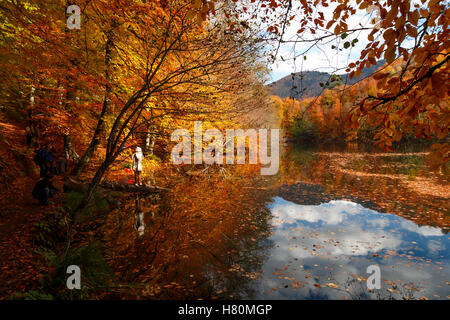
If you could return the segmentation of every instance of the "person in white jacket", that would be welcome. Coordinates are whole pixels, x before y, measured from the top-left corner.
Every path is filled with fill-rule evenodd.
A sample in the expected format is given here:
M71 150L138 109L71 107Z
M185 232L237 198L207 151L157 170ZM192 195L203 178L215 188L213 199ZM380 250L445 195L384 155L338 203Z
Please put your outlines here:
M142 185L141 177L142 171L142 164L143 156L142 149L136 145L135 150L135 151L132 156L133 164L132 169L134 170L135 176L135 184L138 185Z

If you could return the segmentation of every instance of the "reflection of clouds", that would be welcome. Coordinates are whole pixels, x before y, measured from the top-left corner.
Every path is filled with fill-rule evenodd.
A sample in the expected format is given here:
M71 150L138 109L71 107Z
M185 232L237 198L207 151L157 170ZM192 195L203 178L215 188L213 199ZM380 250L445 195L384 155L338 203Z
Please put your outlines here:
M366 221L371 225L377 227L387 227L385 226L389 225L389 221L387 219L383 219L381 218L379 219L373 219Z
M294 279L305 286L294 290L290 285L287 289L283 286L292 284L293 280L280 279L272 273L274 269L267 271L263 276L267 281L259 283L259 294L254 298L259 299L315 299L319 293L329 299L343 299L348 293L325 287L324 283L337 283L340 289L345 290L345 284L350 279L356 279L351 275L356 275L366 278L370 275L366 273L367 266L375 263L368 259L348 260L340 259L333 262L314 257L306 260L299 261L299 264L319 265L318 267L304 271L294 270L294 265L290 265L288 277L296 277ZM414 291L415 299L425 296L431 299L436 299L435 293L444 300L450 294L449 287L445 283L450 277L448 269L441 275L437 274L435 266L428 264L420 264L416 263L406 264L402 257L397 256L380 263L382 293L386 298L388 294L387 288L391 288L394 283L400 287L411 284L421 291ZM367 293L365 279L356 288L350 291L354 294L362 289ZM277 268L281 266L269 262L265 267L266 271L272 267ZM394 298L401 299L403 295L393 294ZM314 283L320 283L323 287L315 288ZM272 288L279 289L269 293ZM331 274L332 280L328 280ZM309 278L304 276L310 274Z
M442 250L442 244L440 240L430 240L427 245L427 247L430 253L436 255Z
M405 229L419 234L425 236L442 236L443 234L442 230L439 228L427 226L419 226L411 221L407 220L405 220L401 222L401 226Z
M411 283L417 287L422 287L423 291L415 293L416 298L423 296L434 299L436 294L445 299L450 293L450 287L444 283L450 279L447 253L440 261L440 265L435 264L434 260L427 260L430 254L435 255L440 252L448 252L449 239L443 235L440 229L429 227L420 227L413 223L395 215L379 213L348 201L334 201L317 206L298 205L278 197L269 206L274 216L273 223L276 227L271 239L275 244L263 268L264 272L255 286L259 294L256 299L342 299L347 293L323 286L330 282L337 283L341 289L352 275L358 275L367 278L366 270L369 265L378 264L381 270L383 295L389 294L386 289L391 288L388 282L400 285ZM360 289L366 290L366 282L362 280ZM314 283L320 283L322 288L315 287ZM401 294L393 296L398 299L402 298ZM431 239L426 236L442 236ZM411 248L411 241L415 246L416 250Z
M317 206L307 205L299 205L283 199L279 197L275 197L275 201L271 206L271 212L276 219L274 222L275 226L279 225L295 223L298 220L303 220L314 223L315 222L322 221L328 224L337 224L342 222L345 214L349 214L358 213L357 204L346 201L331 201L328 203Z
M342 255L347 256L359 256L366 255L371 252L374 253L383 250L394 250L401 244L401 240L388 234L387 232L379 231L370 232L364 231L358 225L352 230L341 232L336 231L332 236L327 232L319 232L313 235L307 235L304 239L302 238L299 245L295 244L291 241L292 236L302 235L302 232L299 233L290 231L281 230L277 232L273 239L276 244L280 246L277 250L277 255L281 253L281 259L285 259L285 257L308 258L318 255L330 257L338 256ZM303 231L309 231L309 228L304 228ZM334 229L326 229L329 231Z

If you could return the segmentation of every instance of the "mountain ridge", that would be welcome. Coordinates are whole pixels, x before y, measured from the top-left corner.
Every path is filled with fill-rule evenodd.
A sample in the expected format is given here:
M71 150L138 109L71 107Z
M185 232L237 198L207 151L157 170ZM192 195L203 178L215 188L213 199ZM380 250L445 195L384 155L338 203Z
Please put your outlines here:
M385 64L385 60L379 60L375 66L363 69L360 77L351 79L350 78L348 73L334 76L331 74L326 72L312 71L300 72L286 76L278 80L266 85L266 86L272 94L279 96L281 98L285 98L289 97L298 99L319 96L325 88L333 88L333 87L344 83L353 84L371 75L379 68ZM334 77L334 81L331 79Z

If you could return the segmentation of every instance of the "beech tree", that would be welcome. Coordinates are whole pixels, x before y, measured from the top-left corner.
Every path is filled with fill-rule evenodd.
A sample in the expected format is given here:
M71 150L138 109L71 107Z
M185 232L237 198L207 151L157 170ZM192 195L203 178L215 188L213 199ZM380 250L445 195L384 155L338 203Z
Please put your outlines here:
M203 20L202 10L191 5L190 1L175 1L164 3L145 3L137 2L124 8L119 16L111 11L120 26L114 41L114 57L119 68L117 77L127 79L127 87L123 88L119 84L111 89L114 99L114 111L110 111L111 124L107 135L104 159L95 174L84 199L77 210L84 208L90 200L96 187L109 167L126 148L127 141L137 132L156 123L157 119L169 116L173 119L181 118L188 119L194 116L198 119L207 116L209 120L231 111L232 106L225 109L215 109L218 105L215 101L218 95L222 95L228 92L237 92L248 80L244 75L249 57L257 48L252 49L245 41L237 42L233 33L227 34L220 28L220 23L207 25Z

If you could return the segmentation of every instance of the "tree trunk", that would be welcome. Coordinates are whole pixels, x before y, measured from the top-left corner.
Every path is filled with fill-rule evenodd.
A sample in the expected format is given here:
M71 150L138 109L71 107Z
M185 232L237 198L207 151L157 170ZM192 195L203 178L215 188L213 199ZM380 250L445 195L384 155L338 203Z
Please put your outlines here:
M145 156L150 156L154 155L154 147L156 139L155 131L157 126L153 125L149 126L147 131L145 143L143 152ZM153 185L155 184L154 172L151 169L148 176L150 180Z
M145 143L143 152L144 152L145 155L152 155L154 154L155 136L154 131L155 127L150 125L147 131Z
M79 176L83 171L86 165L90 162L93 155L95 151L100 143L101 135L104 131L106 122L105 119L106 115L110 112L111 98L112 93L110 65L112 57L113 39L113 34L112 30L107 33L107 39L105 49L105 76L106 80L105 89L105 96L104 101L100 115L94 134L88 147L85 152L72 171L71 175L75 176Z
M29 148L39 148L39 130L33 119L33 112L35 101L35 88L34 85L31 89L30 94L30 102L27 115L28 119L28 125L26 129L26 136L27 144Z

